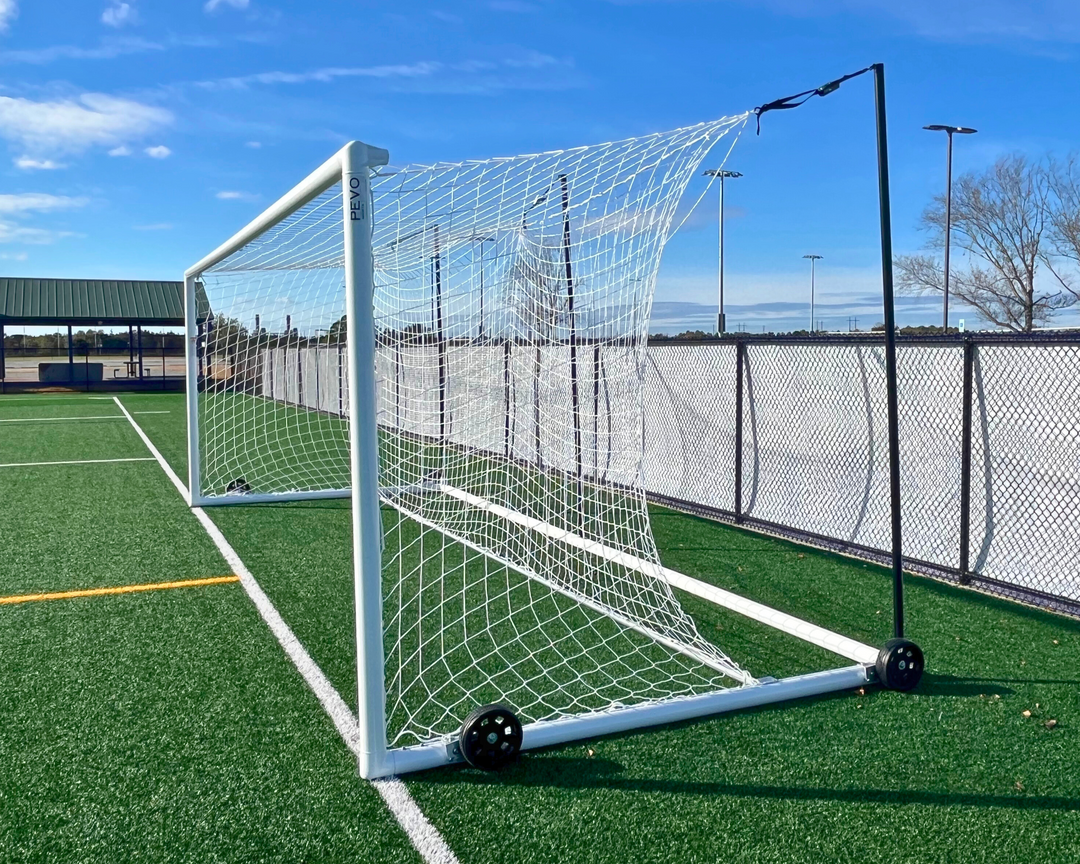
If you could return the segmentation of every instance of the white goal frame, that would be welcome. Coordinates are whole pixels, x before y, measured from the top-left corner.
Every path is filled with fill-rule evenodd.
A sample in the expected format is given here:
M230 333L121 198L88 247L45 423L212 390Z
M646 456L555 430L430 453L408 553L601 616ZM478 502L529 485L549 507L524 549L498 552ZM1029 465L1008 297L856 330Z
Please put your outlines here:
M189 504L193 507L351 496L358 701L356 737L360 775L372 778L431 768L462 760L455 735L410 746L391 748L387 743L382 594L382 528L378 465L376 351L370 171L389 162L387 151L355 141L348 144L243 229L185 272L186 366L186 409L188 426ZM203 272L220 262L338 183L342 183L349 411L350 489L206 497L200 487L200 443L199 439L197 281ZM549 542L573 546L589 554L666 581L671 586L741 614L853 661L853 665L783 679L761 678L752 683L700 695L688 695L525 724L523 747L528 749L858 687L876 680L877 649L796 617L572 533L444 484L437 491L540 534Z

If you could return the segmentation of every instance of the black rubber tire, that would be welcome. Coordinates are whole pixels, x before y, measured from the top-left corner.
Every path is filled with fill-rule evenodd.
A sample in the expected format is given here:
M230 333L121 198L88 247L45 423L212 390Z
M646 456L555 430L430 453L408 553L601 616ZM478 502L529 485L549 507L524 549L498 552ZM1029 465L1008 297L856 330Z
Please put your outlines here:
M523 736L522 725L514 713L504 705L488 704L477 708L470 713L461 726L460 747L463 758L472 766L483 770L494 771L516 762L520 755Z
M894 638L887 641L880 651L875 666L881 685L888 689L899 691L907 691L916 687L921 679L925 667L924 654L916 643L904 638Z

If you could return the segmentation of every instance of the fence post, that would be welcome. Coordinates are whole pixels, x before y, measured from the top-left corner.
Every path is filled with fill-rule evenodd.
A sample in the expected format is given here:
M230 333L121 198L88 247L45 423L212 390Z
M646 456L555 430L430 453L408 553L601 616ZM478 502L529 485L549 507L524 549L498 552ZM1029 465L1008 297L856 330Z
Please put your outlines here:
M975 345L971 337L966 337L964 343L963 366L963 384L961 472L960 523L959 530L959 579L961 584L969 584L971 580L969 565L970 496L971 484L971 448L973 397L973 371L975 352Z
M740 339L736 341L736 367L737 371L736 390L735 449L735 496L734 507L736 524L743 522L742 503L743 464L743 384L746 348L745 342Z

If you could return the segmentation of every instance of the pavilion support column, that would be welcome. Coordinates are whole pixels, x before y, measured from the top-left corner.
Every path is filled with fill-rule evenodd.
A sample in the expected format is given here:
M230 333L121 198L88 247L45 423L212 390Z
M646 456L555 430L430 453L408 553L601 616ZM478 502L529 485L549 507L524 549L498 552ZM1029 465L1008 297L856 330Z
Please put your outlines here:
M67 341L68 353L69 375L69 383L74 382L74 359L73 344L72 325L67 325Z
M134 350L135 352L134 341L134 329L133 325L129 325L128 343L129 349L129 362L134 362L135 357Z
M5 339L5 333L4 324L0 322L0 382L3 382L6 378L6 359L4 339Z
M137 330L138 356L139 371L138 374L139 379L142 380L144 376L143 362L144 360L143 350L142 329L141 325L138 325Z

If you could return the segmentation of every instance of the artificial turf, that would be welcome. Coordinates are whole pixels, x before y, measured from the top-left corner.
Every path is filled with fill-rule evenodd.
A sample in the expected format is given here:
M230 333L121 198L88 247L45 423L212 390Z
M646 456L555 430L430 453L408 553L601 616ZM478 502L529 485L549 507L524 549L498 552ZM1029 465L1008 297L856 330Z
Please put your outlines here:
M462 862L545 861L971 862L1080 860L1080 623L921 578L908 579L908 630L926 649L929 672L916 692L905 694L866 690L528 753L517 767L494 776L455 766L408 777L409 789ZM0 859L83 860L400 860L410 847L366 784L356 779L352 759L235 584L192 591L0 608L4 687L0 699ZM651 522L665 564L876 645L889 636L889 576L881 568L654 507ZM352 622L347 502L311 502L300 505L216 509L213 517L335 685L352 703ZM784 675L845 662L689 597L681 598L705 634L758 674ZM124 490L170 527L157 552L178 574L204 569L201 531L163 476L155 487L122 482L102 490L98 521L131 522ZM36 514L77 535L66 548L94 542L70 512L82 504L63 481L38 498L22 493L17 534L6 531L10 513L3 511L10 579L44 553L45 543L20 536ZM123 396L130 409L173 411L135 417L182 476L184 459L182 398L165 395ZM110 578L131 578L123 538L117 535L93 557ZM50 483L37 473L18 478L18 487ZM25 411L26 403L3 404L0 417ZM70 573L87 572L95 566L83 557ZM5 498L14 475L0 474ZM0 424L0 457L8 431Z

